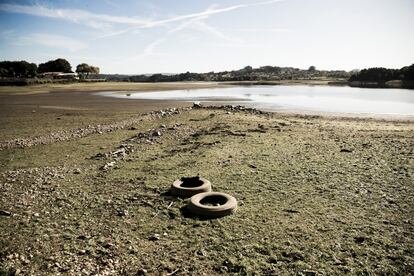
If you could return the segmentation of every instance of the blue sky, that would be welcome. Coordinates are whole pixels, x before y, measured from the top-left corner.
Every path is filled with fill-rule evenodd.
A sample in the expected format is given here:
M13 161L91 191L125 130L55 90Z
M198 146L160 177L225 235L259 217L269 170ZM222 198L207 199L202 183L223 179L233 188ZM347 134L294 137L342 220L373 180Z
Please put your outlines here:
M11 1L0 0L0 60L26 60L37 63L61 57L69 60L73 67L84 62L100 67L102 73L120 73L129 74L163 72L169 73L190 71L195 72L204 72L237 69L249 65L256 67L267 65L307 68L312 64L319 69L341 69L348 70L377 66L397 68L414 63L414 0L408 0L204 0L127 0L123 1L109 0L67 0L49 1L45 0Z

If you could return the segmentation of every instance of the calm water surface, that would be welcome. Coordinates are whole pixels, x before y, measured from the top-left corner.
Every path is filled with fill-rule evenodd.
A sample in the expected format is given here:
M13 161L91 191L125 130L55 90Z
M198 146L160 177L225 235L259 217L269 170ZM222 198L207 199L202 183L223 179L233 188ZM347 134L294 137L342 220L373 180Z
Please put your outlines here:
M204 89L182 90L147 92L101 92L102 95L120 98L137 99L167 100L208 102L217 101L225 101L229 104L239 104L264 110L277 111L285 111L318 112L359 114L374 115L385 115L414 116L414 90L400 89L373 89L361 88L325 86L250 86L246 87L239 87Z

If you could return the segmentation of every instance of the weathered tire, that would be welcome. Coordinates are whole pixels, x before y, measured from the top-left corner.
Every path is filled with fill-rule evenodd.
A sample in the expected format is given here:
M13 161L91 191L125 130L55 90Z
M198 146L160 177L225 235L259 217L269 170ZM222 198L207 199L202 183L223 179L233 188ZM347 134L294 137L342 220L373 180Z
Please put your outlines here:
M229 195L225 193L217 192L207 192L203 193L197 194L191 197L190 202L188 206L188 210L194 214L203 217L216 218L221 217L232 214L236 211L237 207L237 201L234 197ZM208 203L212 204L216 203L219 205L215 206L207 205Z
M173 182L172 187L171 185L170 193L175 196L183 197L188 198L186 197L191 197L194 195L205 192L209 192L212 190L211 185L211 183L206 179L198 177L191 177L187 178L183 177L183 178L177 180Z

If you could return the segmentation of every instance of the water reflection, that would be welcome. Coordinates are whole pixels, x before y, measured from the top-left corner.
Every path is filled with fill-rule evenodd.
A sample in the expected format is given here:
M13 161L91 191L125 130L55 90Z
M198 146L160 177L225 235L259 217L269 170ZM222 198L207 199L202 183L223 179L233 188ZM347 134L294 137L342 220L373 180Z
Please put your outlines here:
M414 90L398 89L375 89L325 86L251 86L249 87L239 87L189 90L162 91L139 93L128 92L129 96L125 93L115 92L101 92L106 96L122 98L135 99L171 100L184 101L227 101L233 104L241 104L256 108L276 111L287 110L345 113L372 114L409 115L414 115Z

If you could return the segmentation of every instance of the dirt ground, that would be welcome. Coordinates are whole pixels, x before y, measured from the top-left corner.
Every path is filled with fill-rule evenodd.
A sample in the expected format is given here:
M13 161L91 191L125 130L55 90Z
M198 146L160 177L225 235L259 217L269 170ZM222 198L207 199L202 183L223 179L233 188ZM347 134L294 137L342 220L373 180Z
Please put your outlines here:
M246 275L374 275L378 274L409 275L414 273L414 122L371 119L334 118L262 112L229 107L192 108L186 103L135 101L99 97L89 93L59 91L51 93L19 95L0 94L0 275L16 274L29 275L189 275L241 274ZM186 209L187 200L170 196L167 191L176 178L199 175L211 181L214 190L229 193L238 200L239 207L234 215L210 220L192 216Z

